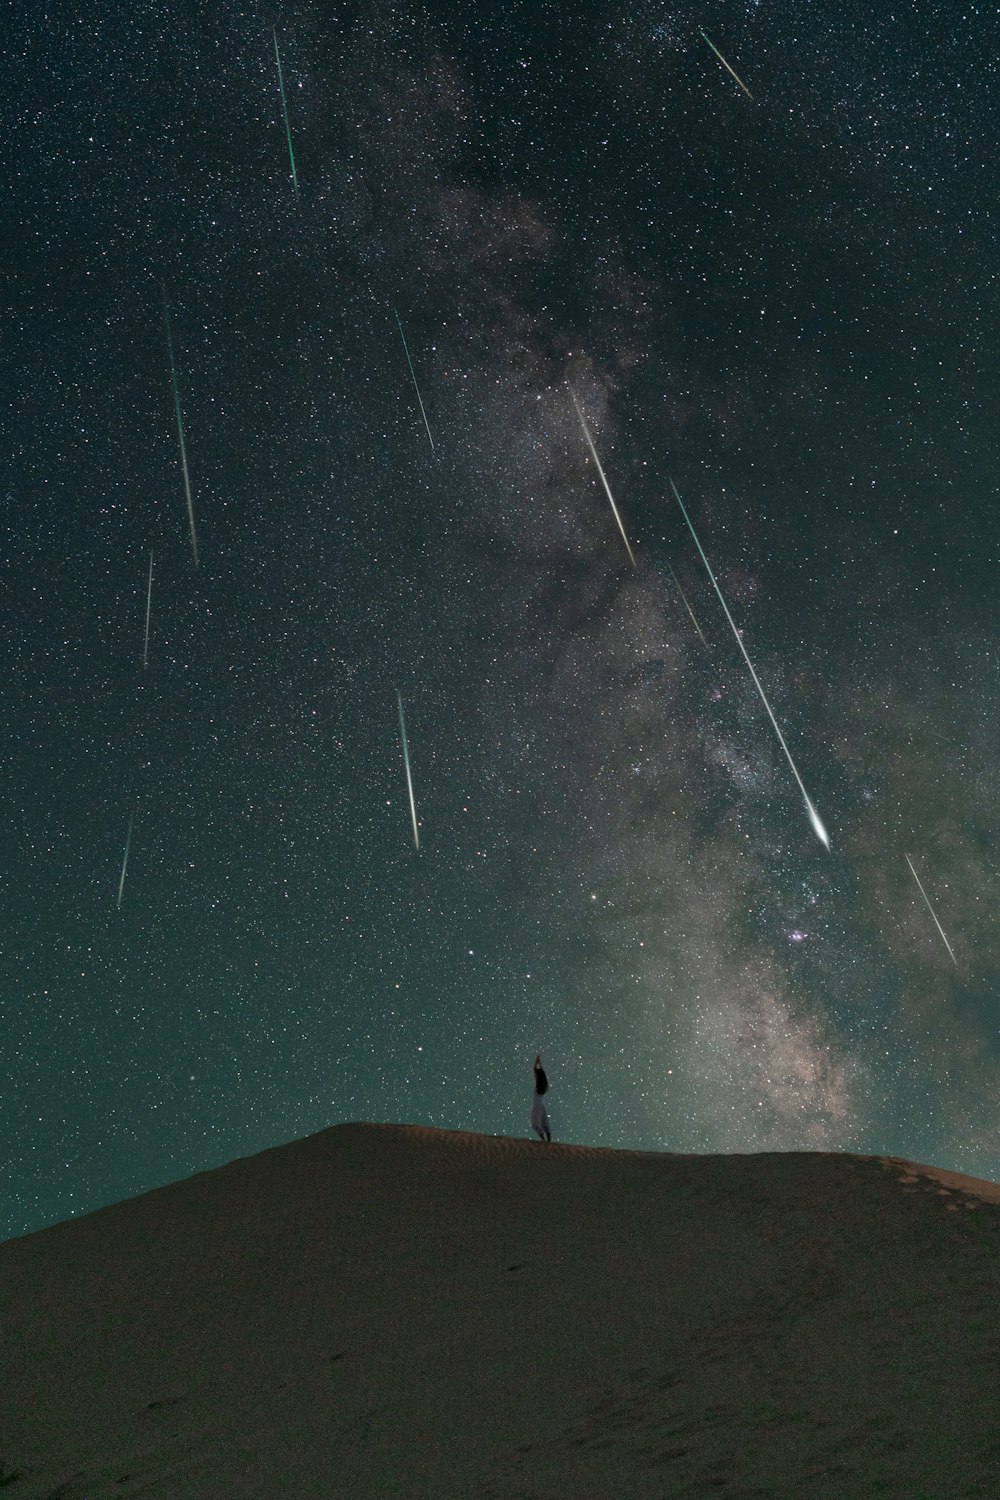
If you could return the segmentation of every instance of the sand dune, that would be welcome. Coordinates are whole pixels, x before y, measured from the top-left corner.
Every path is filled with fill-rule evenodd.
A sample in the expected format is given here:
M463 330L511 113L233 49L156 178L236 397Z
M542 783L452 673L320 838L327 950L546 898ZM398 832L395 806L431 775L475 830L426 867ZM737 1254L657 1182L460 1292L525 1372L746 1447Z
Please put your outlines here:
M0 1246L0 1493L8 1500L105 1500L111 1496L188 1500L414 1496L536 1500L733 1495L843 1497L999 1496L1000 1186L896 1159L819 1153L689 1156L600 1150L399 1126L352 1123Z

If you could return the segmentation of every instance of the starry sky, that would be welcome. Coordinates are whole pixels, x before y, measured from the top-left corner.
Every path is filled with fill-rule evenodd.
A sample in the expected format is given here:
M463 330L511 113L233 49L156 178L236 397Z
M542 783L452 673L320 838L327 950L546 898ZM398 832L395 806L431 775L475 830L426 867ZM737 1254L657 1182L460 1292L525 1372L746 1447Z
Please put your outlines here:
M995 108L1000 14L984 4L605 0L255 4L52 3L8 16L4 316L2 963L0 1235L17 1235L346 1120L392 1121L527 1136L534 1054L543 1053L556 1140L677 1152L833 1150L893 1154L1000 1179L997 879L997 331ZM824 848L670 487L675 482L831 846ZM193 556L164 316L166 295L200 559ZM578 399L636 560L632 565L570 395ZM414 847L396 693L405 715L420 842ZM279 45L296 178L282 112L274 39Z

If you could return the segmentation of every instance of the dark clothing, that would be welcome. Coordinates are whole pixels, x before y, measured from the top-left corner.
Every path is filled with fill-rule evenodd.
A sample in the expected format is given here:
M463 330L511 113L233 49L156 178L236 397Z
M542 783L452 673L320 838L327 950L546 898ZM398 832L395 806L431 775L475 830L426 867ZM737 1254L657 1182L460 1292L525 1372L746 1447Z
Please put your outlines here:
M534 1067L535 1087L533 1099L531 1122L533 1129L542 1141L551 1142L551 1128L546 1108L543 1102L543 1097L548 1089L548 1081L540 1060L540 1056L536 1056Z
M541 1096L536 1089L533 1098L531 1121L533 1129L542 1141L551 1142L551 1128L545 1105Z

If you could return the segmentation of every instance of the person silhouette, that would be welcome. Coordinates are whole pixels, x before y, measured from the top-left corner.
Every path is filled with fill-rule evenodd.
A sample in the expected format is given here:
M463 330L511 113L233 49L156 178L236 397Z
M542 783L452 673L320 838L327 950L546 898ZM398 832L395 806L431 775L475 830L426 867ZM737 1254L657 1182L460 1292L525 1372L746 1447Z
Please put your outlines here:
M535 1055L534 1072L535 1082L531 1118L532 1127L542 1141L551 1143L551 1132L550 1123L543 1097L548 1092L548 1081L539 1055Z

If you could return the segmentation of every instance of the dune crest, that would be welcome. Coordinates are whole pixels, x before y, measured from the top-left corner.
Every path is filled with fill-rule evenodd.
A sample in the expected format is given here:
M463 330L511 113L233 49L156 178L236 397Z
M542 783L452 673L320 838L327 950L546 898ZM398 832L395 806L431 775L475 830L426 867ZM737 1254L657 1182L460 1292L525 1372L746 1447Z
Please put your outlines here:
M898 1158L812 1152L701 1156L619 1151L411 1126L352 1122L0 1246L0 1484L13 1500L104 1500L111 1495L196 1500L258 1496L571 1497L749 1493L830 1495L991 1493L1000 1443L991 1370L1000 1338L995 1284L1000 1254L1000 1186Z

